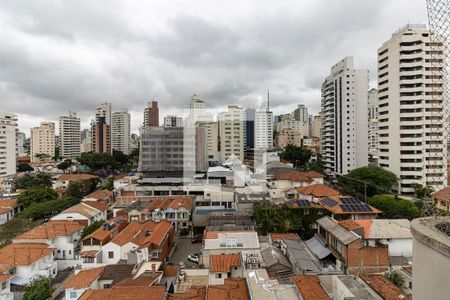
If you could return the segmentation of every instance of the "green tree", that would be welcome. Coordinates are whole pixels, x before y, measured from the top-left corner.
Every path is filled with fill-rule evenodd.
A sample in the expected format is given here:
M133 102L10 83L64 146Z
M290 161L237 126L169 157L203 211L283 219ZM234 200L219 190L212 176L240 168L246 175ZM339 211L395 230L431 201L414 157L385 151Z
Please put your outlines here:
M310 160L312 153L308 148L296 146L297 145L288 144L280 155L280 159L281 158L290 162L293 163L294 167L298 168L299 167L305 166L308 161Z
M38 223L20 215L16 215L10 220L1 226L0 227L0 248L9 243L10 243L13 238L35 227Z
M279 208L275 216L275 221L277 232L285 233L290 232L297 231L300 229L301 225L301 219L297 218L293 211L293 209L287 206L281 206L283 207Z
M86 180L82 180L72 181L70 182L66 191L65 194L66 197L80 199L96 190L99 180L98 178L91 178L93 179Z
M33 169L29 164L25 163L20 163L22 164L18 164L17 169L18 172L29 172L34 171L34 167Z
M57 193L52 189L48 187L41 185L39 186L34 186L21 193L17 198L17 203L23 207L25 208L29 206L34 203L44 202L54 200L58 199L57 198Z
M99 170L112 169L114 168L115 162L113 158L110 154L104 153L99 153L89 152L87 153L82 153L80 157L76 159L81 163L81 164L86 165L91 169L95 171Z
M72 161L69 159L67 159L57 165L57 168L64 171L65 173L66 171L66 170L72 166Z
M25 291L23 295L23 300L45 300L50 298L52 294L53 290L52 288L51 279L47 277L41 276L34 280L29 284L25 287Z
M376 195L368 199L369 204L381 210L384 218L393 219L405 218L410 220L416 218L420 216L420 203L410 201L410 200L397 199L392 196L386 195Z
M402 289L404 286L404 279L402 275L396 271L392 271L385 274L385 277L390 281L395 284L398 288Z
M100 221L95 221L88 226L84 228L81 234L81 238L83 238L90 234L96 230L101 227L104 222L99 220Z
M138 165L139 159L139 148L134 148L129 155L128 159L132 169L136 169Z
M66 198L64 199L60 199L52 200L44 202L37 202L33 203L20 213L20 215L28 219L35 220L39 220L47 218L50 218L65 209L69 207L78 203L80 199L70 199Z
M378 194L382 194L390 191L394 187L396 187L397 182L397 178L395 174L387 170L374 166L368 166L355 169L346 175L338 177L338 181L339 185L345 189L350 193L354 192L360 195L366 195L369 197Z
M41 163L44 162L48 161L51 157L51 156L45 153L38 153L36 154L35 155L35 156Z
M27 189L31 187L40 186L42 185L47 187L51 187L52 185L52 180L50 175L45 173L40 173L36 174L24 174L17 179L15 183L15 188L18 189Z
M115 177L111 176L107 178L106 182L102 187L102 189L104 189L112 191L114 190L114 178Z
M433 192L433 188L429 186L424 186L418 183L413 183L412 186L414 190L415 194L416 197L422 200L426 198L429 198Z

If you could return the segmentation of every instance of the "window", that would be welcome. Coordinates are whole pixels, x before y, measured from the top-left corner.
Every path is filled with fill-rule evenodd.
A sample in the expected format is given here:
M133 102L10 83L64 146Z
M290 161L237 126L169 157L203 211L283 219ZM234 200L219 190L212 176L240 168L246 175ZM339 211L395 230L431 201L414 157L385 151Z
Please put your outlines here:
M103 287L105 289L112 287L111 286L111 284L104 284Z
M78 298L78 295L76 291L71 291L70 294L70 298L73 298L74 299Z
M5 290L7 287L7 282L3 282L2 285L2 290Z
M109 251L108 253L108 257L109 259L113 259L114 257L114 252L113 251Z
M218 273L218 275L217 273L215 277L218 278L222 278L222 273Z

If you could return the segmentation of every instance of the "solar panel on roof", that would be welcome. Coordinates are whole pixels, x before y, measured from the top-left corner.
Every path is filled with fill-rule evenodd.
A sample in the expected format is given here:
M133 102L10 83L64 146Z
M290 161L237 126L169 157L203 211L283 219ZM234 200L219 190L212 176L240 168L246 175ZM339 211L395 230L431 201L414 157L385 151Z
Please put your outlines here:
M298 203L300 207L307 207L311 206L311 203L309 201L302 199L303 200L299 200Z
M337 205L338 203L334 200L329 198L326 198L322 199L322 204L333 207Z

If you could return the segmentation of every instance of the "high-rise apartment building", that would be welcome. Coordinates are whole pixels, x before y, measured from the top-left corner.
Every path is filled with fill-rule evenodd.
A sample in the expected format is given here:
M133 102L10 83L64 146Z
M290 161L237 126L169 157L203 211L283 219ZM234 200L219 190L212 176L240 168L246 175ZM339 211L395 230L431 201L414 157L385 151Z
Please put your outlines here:
M292 115L296 121L307 122L309 123L309 118L308 109L305 105L301 104L299 104L297 108L292 112Z
M447 87L446 79L438 73L442 70L433 63L445 61L443 42L430 42L430 32L425 25L408 25L398 31L378 49L378 113L379 165L395 173L400 180L399 193L410 194L414 192L413 186L415 183L431 187L436 191L447 185L447 125L445 121L448 116L443 114L446 103L443 97L443 89Z
M147 106L144 110L144 126L159 126L159 113L158 102L156 101L151 101L153 102L148 102Z
M208 159L215 160L219 160L219 151L218 147L219 141L218 122L214 121L198 121L197 126L206 130L205 135L208 155Z
M269 149L273 147L273 114L271 111L264 109L258 109L255 111L254 134L254 148L258 150L265 150Z
M35 127L31 129L30 150L31 162L35 163L48 161L55 156L55 149L56 145L55 140L55 124L51 122L41 122L39 127Z
M80 151L81 153L90 152L92 151L92 133L90 129L83 129L80 134L81 136L81 140Z
M91 124L92 151L96 153L111 153L110 144L111 146L110 139L110 126L106 122L105 117L98 117L96 121L92 121Z
M111 126L112 122L112 104L107 102L105 102L100 105L100 106L96 108L95 118L97 119L101 117L103 117L106 124L110 126Z
M374 156L378 156L378 89L372 88L368 93L368 153Z
M18 157L27 156L26 142L26 138L25 133L17 131L16 134L16 156Z
M135 149L139 148L140 138L138 134L132 133L130 136L130 151L133 151L131 150Z
M331 175L344 175L356 168L368 165L367 101L368 97L368 70L354 70L353 57L346 57L332 67L330 76L327 77L322 85L321 95L321 107L323 115L321 137L321 152L325 171Z
M60 153L61 157L66 158L78 158L81 152L80 149L81 140L80 133L80 118L77 118L76 113L69 111L68 116L61 116L59 119L59 126L60 148Z
M16 171L16 139L17 119L16 115L8 113L0 112L0 176L4 176L14 174Z
M128 155L130 152L130 115L127 108L122 110L112 113L112 150L120 151Z
M256 109L252 108L247 108L246 110L245 108L244 135L244 150L249 149L254 149L255 147L255 119Z
M228 111L219 114L219 125L220 153L220 157L222 162L226 161L232 154L242 161L244 161L244 110L240 107L233 105L228 106Z
M174 115L168 115L164 117L164 121L163 126L166 127L183 127L183 119L182 117L178 117Z
M319 113L319 114L313 117L313 120L311 126L311 136L313 137L320 138L320 134L322 125L322 120L323 116L322 113Z

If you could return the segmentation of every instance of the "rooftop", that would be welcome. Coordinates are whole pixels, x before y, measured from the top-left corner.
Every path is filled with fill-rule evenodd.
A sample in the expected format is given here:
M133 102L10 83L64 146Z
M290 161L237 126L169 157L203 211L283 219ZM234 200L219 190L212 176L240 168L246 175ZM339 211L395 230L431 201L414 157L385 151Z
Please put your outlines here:
M359 236L351 231L348 230L339 224L338 222L327 216L325 216L316 221L320 226L329 232L345 245L346 245L354 241L359 239Z
M301 194L314 196L317 197L324 197L335 196L340 194L340 192L323 184L313 184L315 185L310 185L305 187L301 187L297 188L297 192Z
M112 280L112 285L114 285L128 278L130 278L135 265L131 264L115 264L111 265L105 265L104 269L99 278L99 280Z
M166 292L164 286L131 286L133 287L125 286L120 286L107 289L87 290L78 300L106 300L104 299L113 300L146 300L150 299L155 300L161 299L162 300L166 298Z
M87 180L97 178L99 177L94 175L88 174L63 174L59 176L57 180L60 181L66 181L83 180Z
M0 249L0 274L8 271L12 268L16 266L22 266L29 265L50 254L53 253L53 249L49 248L47 244L38 244L33 243L27 244L18 243L14 243L6 246Z
M330 300L332 299L323 288L317 275L302 275L298 276L292 276L291 278L297 289L301 295L303 300Z
M70 279L64 284L63 289L81 289L90 287L90 286L95 280L99 278L104 269L104 267L97 267L99 268L88 269L79 271L79 272Z
M245 278L226 278L223 285L209 285L207 291L207 298L217 300L245 300L250 299L248 289Z
M108 190L98 190L84 197L86 199L92 198L93 199L103 200L105 201L109 199L107 198L113 197L113 192Z
M211 260L210 267L210 271L213 272L221 272L226 273L230 272L232 267L236 267L240 266L240 256L236 254L229 254L227 255L211 255L210 260Z
M81 202L61 212L61 214L68 213L66 214L73 213L77 213L82 215L89 219L90 219L96 216L99 212L97 209L89 205L85 204L85 202Z
M158 246L161 244L165 236L171 231L172 225L168 220L164 220L157 222L149 220L144 222L132 222L111 240L111 242L121 246L126 244L130 242L135 244L141 247L147 246L151 244Z
M182 207L187 209L191 209L192 207L192 197L181 195L179 196L167 196L157 197L151 198L151 201L147 208L150 210L153 210L158 208L161 209L166 209L168 208L177 209Z
M15 238L14 240L36 239L51 240L60 236L69 236L81 230L85 227L75 221L63 221L51 220L34 228L30 230Z
M339 224L344 227L348 230L353 231L359 228L362 228L364 233L364 238L371 239L413 239L410 230L410 221L406 219L369 219L367 220L348 220L340 221Z
M384 276L379 274L363 274L359 276L380 296L384 299L387 300L411 299L411 297L404 292Z

